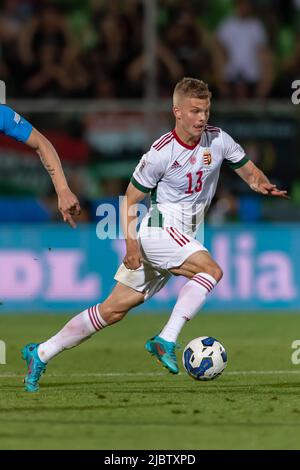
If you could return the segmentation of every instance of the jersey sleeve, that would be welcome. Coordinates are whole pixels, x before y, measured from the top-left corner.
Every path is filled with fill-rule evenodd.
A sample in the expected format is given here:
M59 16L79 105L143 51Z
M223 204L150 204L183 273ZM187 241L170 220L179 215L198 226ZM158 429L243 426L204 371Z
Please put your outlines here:
M249 161L249 159L246 155L244 149L236 142L234 140L230 135L223 131L222 130L223 146L223 152L224 158L229 165L233 169L237 169L241 167Z
M139 190L146 193L151 191L151 189L155 188L157 184L164 174L166 169L167 163L166 159L159 152L152 147L149 152L143 155L137 166L134 171L133 175L131 179L131 183Z
M18 141L22 142L26 142L30 135L33 128L31 124L12 109L5 105L0 105L0 131Z

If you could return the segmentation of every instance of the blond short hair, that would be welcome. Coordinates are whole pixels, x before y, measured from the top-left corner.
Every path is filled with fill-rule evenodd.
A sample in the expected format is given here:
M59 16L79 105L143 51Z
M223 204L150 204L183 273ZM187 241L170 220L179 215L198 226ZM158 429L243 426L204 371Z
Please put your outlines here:
M201 80L189 77L185 77L176 84L173 95L173 104L181 97L185 97L203 99L211 99L212 93L210 92L207 84Z

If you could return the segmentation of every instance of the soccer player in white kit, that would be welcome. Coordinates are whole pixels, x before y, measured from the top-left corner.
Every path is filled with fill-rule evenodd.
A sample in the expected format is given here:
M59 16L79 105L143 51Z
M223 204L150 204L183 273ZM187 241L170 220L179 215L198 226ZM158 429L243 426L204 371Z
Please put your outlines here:
M226 160L239 176L255 191L264 195L287 197L287 192L278 189L246 156L242 148L224 131L208 124L211 94L206 84L200 80L192 78L183 78L175 87L173 98L173 111L176 122L175 129L159 138L142 158L135 170L126 192L126 202L122 209L123 226L126 242L126 255L115 276L117 283L109 296L100 304L90 307L71 319L57 334L41 344L32 343L23 348L23 357L27 362L28 370L25 380L25 388L29 391L39 390L38 381L49 360L64 350L77 346L96 332L121 320L130 309L142 303L160 290L173 275L182 275L188 280L178 294L178 298L168 321L159 334L147 341L145 345L147 351L153 355L174 375L179 372L175 351L177 338L185 323L193 318L203 305L207 296L222 277L222 270L195 236L215 192L222 162ZM137 234L136 204L143 200L151 192L151 206Z

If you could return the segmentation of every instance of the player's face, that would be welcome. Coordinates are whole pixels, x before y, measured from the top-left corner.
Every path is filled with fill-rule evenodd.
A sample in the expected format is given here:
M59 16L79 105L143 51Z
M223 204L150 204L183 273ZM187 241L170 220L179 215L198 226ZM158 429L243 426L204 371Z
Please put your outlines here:
M191 98L186 97L181 99L177 106L174 106L174 112L176 119L176 123L179 129L184 133L190 138L196 140L200 138L203 132L209 118L210 108L211 103L209 99L205 99Z

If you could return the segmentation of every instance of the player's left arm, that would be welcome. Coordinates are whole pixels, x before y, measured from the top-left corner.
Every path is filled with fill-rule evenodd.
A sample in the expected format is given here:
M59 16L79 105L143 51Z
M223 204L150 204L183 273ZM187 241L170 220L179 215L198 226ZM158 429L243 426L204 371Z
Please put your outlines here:
M34 149L39 156L45 168L48 172L51 178L58 197L58 207L63 217L64 221L69 223L74 228L77 226L73 218L74 215L80 215L80 205L78 199L71 191L69 187L58 155L55 149L49 140L34 127L25 143L29 146Z
M266 176L253 162L249 160L241 167L234 170L250 187L254 191L264 195L274 196L289 199L289 197L286 190L282 190L278 189L276 185L272 184Z

